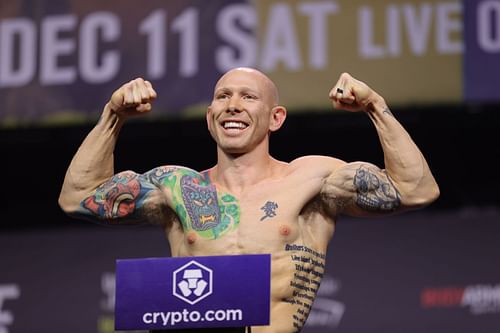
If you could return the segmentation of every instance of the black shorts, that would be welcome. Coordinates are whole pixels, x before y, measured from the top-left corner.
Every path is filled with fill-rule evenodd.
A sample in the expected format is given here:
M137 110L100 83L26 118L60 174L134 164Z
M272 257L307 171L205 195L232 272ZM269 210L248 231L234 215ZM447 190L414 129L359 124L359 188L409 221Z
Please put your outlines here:
M151 333L197 333L201 332L208 333L251 333L251 327L240 327L238 328L214 328L194 329L190 329L168 330L153 330L149 332Z

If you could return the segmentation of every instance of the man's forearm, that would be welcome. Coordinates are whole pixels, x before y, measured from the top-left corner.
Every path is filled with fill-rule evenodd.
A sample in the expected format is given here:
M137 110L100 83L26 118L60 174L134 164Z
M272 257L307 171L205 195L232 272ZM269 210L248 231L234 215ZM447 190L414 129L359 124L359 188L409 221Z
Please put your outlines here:
M123 121L119 118L117 114L111 111L107 104L98 123L87 136L74 156L66 173L59 199L60 206L66 211L73 211L77 209L82 199L87 196L101 184L111 177L114 173L114 160L113 153L116 143Z
M377 130L384 154L384 160L386 172L398 190L401 194L402 204L412 206L419 206L427 204L436 199L439 194L439 189L424 157L421 152L408 133L393 115L382 98L376 102L368 105L366 111L373 122Z

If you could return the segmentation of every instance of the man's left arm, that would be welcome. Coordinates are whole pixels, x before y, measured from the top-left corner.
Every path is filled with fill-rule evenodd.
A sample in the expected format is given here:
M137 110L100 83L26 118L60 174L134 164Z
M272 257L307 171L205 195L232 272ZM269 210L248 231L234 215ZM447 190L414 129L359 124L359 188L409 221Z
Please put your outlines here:
M397 212L422 207L434 201L439 195L439 189L423 155L408 133L392 114L383 97L378 94L364 83L344 72L330 93L334 108L355 112L364 111L370 117L376 128L383 151L385 168L381 169L372 164L362 162L348 163L333 172L326 180L322 190L322 195L330 205L335 205L336 211L358 216Z

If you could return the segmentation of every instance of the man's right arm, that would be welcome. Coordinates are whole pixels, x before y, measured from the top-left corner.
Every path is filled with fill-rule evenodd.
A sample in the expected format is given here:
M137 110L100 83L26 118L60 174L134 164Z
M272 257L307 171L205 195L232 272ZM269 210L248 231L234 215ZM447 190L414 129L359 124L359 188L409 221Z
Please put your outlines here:
M135 79L125 84L115 91L110 100L105 106L101 117L98 123L87 136L74 156L66 173L59 199L59 204L66 213L73 215L80 215L84 217L109 219L117 213L123 214L128 208L115 202L107 200L108 205L112 203L116 206L107 208L113 215L94 216L92 209L103 213L103 209L97 209L96 203L105 198L110 199L112 195L121 195L121 204L128 201L122 201L128 197L129 203L136 203L146 204L147 199L155 201L161 199L156 196L147 193L158 189L145 181L138 175L129 171L120 174L114 175L114 160L113 153L120 130L126 118L146 112L151 111L151 101L156 97L156 93L149 82L139 79ZM142 191L133 192L138 185Z

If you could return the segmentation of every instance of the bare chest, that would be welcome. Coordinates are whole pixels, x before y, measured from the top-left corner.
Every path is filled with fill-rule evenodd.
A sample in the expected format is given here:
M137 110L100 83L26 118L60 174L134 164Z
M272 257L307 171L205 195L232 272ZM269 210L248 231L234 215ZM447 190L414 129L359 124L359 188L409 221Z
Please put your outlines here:
M300 186L292 181L286 180L275 181L250 187L243 193L236 195L230 193L212 184L204 184L187 179L181 183L175 201L175 209L181 226L172 230L176 234L174 238L183 240L174 242L172 250L179 255L208 255L276 252L283 249L285 245L303 241L302 237L304 228L322 229L322 221L312 223L301 215L302 210L313 198L316 190L312 184Z

